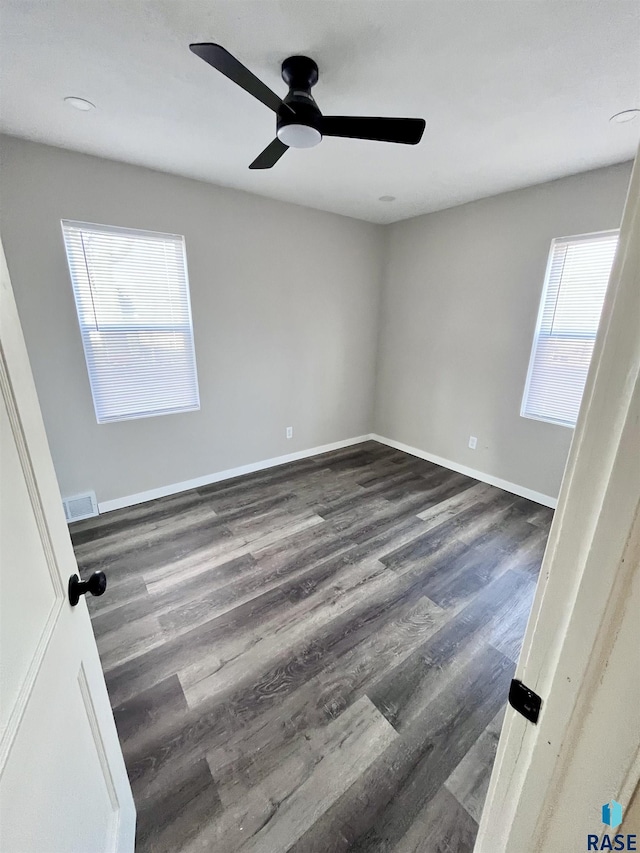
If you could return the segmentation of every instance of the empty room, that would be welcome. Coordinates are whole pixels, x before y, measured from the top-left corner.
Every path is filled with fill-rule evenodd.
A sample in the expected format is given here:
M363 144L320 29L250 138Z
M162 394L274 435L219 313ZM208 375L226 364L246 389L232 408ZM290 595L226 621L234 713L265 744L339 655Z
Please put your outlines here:
M640 4L636 2L345 0L131 0L2 0L0 7L0 156L2 467L0 846L4 853L207 852L218 853L557 853L561 850L631 849L640 830L637 730L638 633L630 613L637 591L638 421L638 178L632 170L640 136ZM605 677L619 701L597 714ZM624 731L615 747L597 732ZM610 763L599 782L600 743Z

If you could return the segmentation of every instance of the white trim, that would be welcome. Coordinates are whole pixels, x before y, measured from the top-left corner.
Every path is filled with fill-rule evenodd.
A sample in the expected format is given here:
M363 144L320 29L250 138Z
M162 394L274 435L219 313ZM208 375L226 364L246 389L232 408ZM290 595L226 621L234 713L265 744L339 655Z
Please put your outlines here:
M378 442L452 470L497 487L506 491L555 509L557 502L557 498L555 498L469 467L453 461L388 438L373 434L369 437Z
M278 466L291 462L358 444L374 438L369 434L356 437L256 462L185 481L164 486L139 493L109 500L97 502L100 514L114 510L134 505L173 494L233 478L243 475Z
M233 468L189 480L110 500L98 502L98 509L100 514L134 505L262 470L358 444L369 440L373 440L489 484L554 509L558 499L549 496L471 468L394 440L375 434L366 434L360 436Z
M640 529L638 461L640 394L640 339L637 332L640 295L637 284L640 265L640 153L636 158L621 227L620 238L575 433L515 675L545 700L538 725L532 726L511 708L507 710L475 846L477 853L529 853L585 849L579 841L594 831L602 841L599 804L612 796L627 809L628 832L633 832L634 788L637 781L637 697L639 688L637 651L640 646L640 574Z
M620 234L620 228L614 228L612 229L608 229L575 235L566 235L562 237L554 238L553 242L569 241L576 242L584 240L585 241L591 240L598 237L602 237L611 235L615 233Z
M186 242L185 235L149 231L89 223L61 218L60 222L67 261L68 270L74 297L78 322L84 351L86 367L93 400L96 422L101 425L138 419L199 411L201 407L190 291L190 284L187 259ZM151 411L138 410L124 414L101 416L99 412L99 397L95 386L96 374L91 365L90 354L92 346L88 341L88 333L97 328L97 322L94 305L93 312L95 325L87 324L81 305L80 286L77 282L74 271L73 253L67 232L75 230L82 232L86 231L151 240L172 240L180 245L182 252L182 264L184 276L186 315L186 322L166 328L181 329L189 336L190 352L193 365L193 375L195 398L194 403L187 405L173 406L160 410L156 409ZM131 327L130 332L143 332L148 327L148 323ZM88 278L89 291L91 289L91 278L85 256L84 264Z
M184 240L184 235L175 233L151 231L144 229L137 229L121 226L117 226L100 223L61 219L61 223L87 230L97 230L118 235L123 233L132 236L149 239L154 239L170 237L177 238Z
M575 425L567 422L539 415L529 414L521 410L520 415L521 417L541 422L563 427L570 429L575 430ZM529 376L525 390L525 394L528 393L529 383ZM523 406L524 404L524 396L523 398Z
M545 312L547 295L550 283L550 279L556 246L561 243L587 241L620 233L620 229L609 229L603 231L557 238L552 239L549 250L541 294L539 302L539 308L531 346L527 371L520 409L520 416L526 418L574 429L576 424L554 418L549 416L532 414L526 411L527 407L531 380L534 368L535 358L543 319Z

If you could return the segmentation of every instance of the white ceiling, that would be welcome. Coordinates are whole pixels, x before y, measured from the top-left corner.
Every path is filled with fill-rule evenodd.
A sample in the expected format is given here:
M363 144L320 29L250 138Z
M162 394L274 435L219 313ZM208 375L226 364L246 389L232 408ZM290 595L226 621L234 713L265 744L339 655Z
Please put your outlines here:
M640 118L628 124L609 123L611 114L640 106L640 3L629 0L358 0L152 0L2 0L1 25L0 129L14 135L207 181L376 222L389 222L633 157L640 133ZM427 131L418 147L326 138L317 149L289 151L271 171L249 171L247 166L274 136L274 114L188 51L189 42L214 41L224 45L280 95L287 92L278 72L282 59L297 52L312 56L320 67L320 80L313 93L325 114L403 115L427 118ZM83 114L62 103L71 94L91 100L98 109ZM381 195L397 196L395 203L378 202Z

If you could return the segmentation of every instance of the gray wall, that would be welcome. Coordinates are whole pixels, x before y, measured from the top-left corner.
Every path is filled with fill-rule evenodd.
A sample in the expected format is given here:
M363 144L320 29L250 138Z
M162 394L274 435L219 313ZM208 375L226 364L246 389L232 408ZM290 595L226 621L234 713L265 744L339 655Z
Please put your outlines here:
M140 168L6 137L2 138L0 228L62 495L94 488L100 502L370 432L372 419L375 353L381 271L380 227ZM101 425L96 423L60 229L60 218L66 218L182 234L186 237L201 403L201 411ZM285 440L285 426L294 426L294 440Z
M101 502L374 431L381 435L550 496L557 495L573 430L520 417L519 411L550 241L554 237L618 227L630 172L630 163L595 171L382 227L127 165L2 136L0 228L62 493L67 496L93 487ZM100 425L96 424L59 224L61 217L183 234L186 238L202 409L197 412ZM466 448L470 433L479 437L476 452ZM294 426L294 440L285 440L285 426Z
M377 392L374 423L376 433L553 497L557 496L573 430L520 417L520 407L549 248L552 238L619 227L632 164L622 164L456 207L389 226L387 234L386 267L378 353ZM479 437L475 452L467 447L470 434Z

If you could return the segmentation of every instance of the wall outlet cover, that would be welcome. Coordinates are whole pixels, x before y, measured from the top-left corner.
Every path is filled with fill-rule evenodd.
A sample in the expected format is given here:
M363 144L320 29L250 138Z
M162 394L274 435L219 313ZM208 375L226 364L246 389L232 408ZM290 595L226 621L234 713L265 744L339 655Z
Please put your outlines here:
M293 437L293 428L294 427L290 426L286 428L286 438L288 439L292 439Z
M470 436L469 438L468 447L475 450L477 446L477 437L475 436Z

